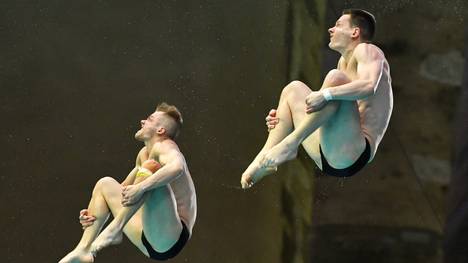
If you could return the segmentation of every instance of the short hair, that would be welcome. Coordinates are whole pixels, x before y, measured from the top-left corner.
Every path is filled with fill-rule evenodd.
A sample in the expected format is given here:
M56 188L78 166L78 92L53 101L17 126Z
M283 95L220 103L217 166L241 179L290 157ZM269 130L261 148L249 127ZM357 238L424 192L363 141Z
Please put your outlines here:
M162 102L156 107L156 111L164 112L166 116L167 116L173 121L175 125L171 125L171 127L166 127L167 134L171 139L175 139L178 135L182 126L183 122L182 116L180 112L177 108L176 106L165 103L167 102Z
M360 35L361 39L367 42L369 42L373 39L375 31L376 23L375 17L370 12L360 9L345 9L341 14L345 15L349 14L351 18L351 26L355 26L360 28Z

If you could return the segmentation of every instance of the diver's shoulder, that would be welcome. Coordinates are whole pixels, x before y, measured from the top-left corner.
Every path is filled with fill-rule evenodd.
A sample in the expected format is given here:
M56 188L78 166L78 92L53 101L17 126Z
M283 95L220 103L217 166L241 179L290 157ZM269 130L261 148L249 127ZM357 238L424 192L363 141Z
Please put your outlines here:
M147 152L147 150L146 146L144 146L139 150L139 154L142 154Z
M165 141L160 142L158 149L161 152L167 152L174 151L181 152L180 149L177 144L174 140L167 138L169 139L163 140Z
M354 52L353 53L355 57L359 60L361 58L370 59L368 58L375 59L385 59L385 56L383 52L379 47L374 44L370 43L359 43L355 48Z
M139 158L143 157L148 154L146 146L145 146L143 147L139 150L139 151L137 155L137 158Z
M357 53L368 52L374 52L383 53L383 51L376 45L372 43L363 42L356 45L354 53L359 52Z

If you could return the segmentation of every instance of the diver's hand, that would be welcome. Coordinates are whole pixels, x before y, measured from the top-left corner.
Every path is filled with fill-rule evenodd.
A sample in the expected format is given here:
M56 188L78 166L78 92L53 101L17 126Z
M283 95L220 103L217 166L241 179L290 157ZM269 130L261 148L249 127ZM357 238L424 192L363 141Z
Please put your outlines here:
M141 188L140 184L136 184L134 185L130 185L123 187L122 196L122 205L125 206L130 206L138 202L142 197L144 193L143 189Z
M83 209L80 211L79 220L79 221L81 225L83 230L92 225L96 219L96 217L91 215L89 215L89 213L88 209Z
M266 121L266 125L268 128L268 132L269 132L276 127L276 126L279 122L279 118L275 116L277 112L276 109L271 109L269 113L265 119Z
M312 91L306 98L306 113L308 114L319 111L324 108L327 104L328 102L325 98L322 92L318 91L319 92Z

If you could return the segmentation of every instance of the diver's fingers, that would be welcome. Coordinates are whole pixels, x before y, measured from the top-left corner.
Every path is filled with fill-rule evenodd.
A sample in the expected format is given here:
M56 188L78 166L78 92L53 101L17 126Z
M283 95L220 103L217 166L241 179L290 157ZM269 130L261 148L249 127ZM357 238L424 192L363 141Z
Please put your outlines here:
M272 109L270 110L268 115L274 117L275 117L277 112L276 109Z

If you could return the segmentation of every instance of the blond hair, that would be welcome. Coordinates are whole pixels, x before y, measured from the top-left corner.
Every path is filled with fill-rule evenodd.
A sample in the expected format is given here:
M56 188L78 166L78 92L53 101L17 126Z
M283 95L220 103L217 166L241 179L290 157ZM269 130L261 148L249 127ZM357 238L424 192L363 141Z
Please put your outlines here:
M166 127L167 134L171 139L175 139L178 135L182 126L183 122L182 116L180 112L176 106L165 103L167 102L162 102L156 107L156 111L163 112L165 113L165 116L169 117L169 118L173 123L173 125L169 125L169 127Z

